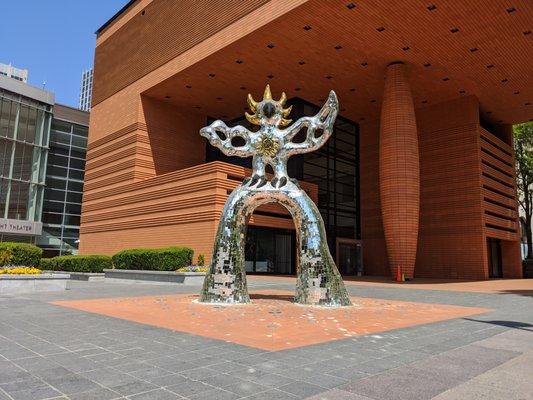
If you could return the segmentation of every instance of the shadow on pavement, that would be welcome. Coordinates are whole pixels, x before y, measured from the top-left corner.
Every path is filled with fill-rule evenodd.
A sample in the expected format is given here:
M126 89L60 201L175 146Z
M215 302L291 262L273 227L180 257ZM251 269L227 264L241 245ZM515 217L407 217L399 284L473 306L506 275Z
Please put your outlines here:
M489 321L467 318L465 317L464 319L475 322L479 322L489 324L507 327L510 328L524 330L528 331L533 332L533 324L525 323L523 322L513 321L493 320Z

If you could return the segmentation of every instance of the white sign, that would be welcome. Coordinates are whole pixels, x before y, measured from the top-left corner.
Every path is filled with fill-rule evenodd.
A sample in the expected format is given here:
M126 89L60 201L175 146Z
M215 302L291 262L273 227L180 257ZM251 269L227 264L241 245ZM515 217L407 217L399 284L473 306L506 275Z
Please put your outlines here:
M42 222L33 222L29 221L8 219L0 218L0 233L14 234L23 235L42 235Z

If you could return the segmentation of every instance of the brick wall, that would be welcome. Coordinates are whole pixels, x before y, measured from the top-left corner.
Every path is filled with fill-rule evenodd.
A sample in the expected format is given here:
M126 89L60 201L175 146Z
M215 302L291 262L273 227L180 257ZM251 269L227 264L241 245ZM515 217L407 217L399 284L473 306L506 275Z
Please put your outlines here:
M220 214L230 192L250 173L248 169L220 162L212 162L160 175L140 181L104 189L87 192L84 198L80 245L80 254L112 254L121 249L135 247L162 247L176 245L186 245L192 247L197 254L203 253L209 261ZM266 214L253 215L249 221L251 225L289 229L295 229L287 209L273 203L258 208ZM302 182L301 186L316 203L318 195L318 186Z
M361 229L363 244L363 261L365 274L369 275L384 276L389 276L390 272L381 214L381 206L379 190L379 121L360 123L360 185Z
M512 146L479 127L479 103L473 95L452 101L418 109L416 111L420 153L420 176L421 182L419 235L415 273L415 277L445 277L461 279L485 279L489 278L486 237L501 238L504 277L521 277L518 240L513 230L517 222L515 190L511 187L514 181ZM370 275L389 275L390 269L387 258L380 211L378 175L379 124L376 122L361 124L361 214L365 272ZM510 135L497 134L510 140ZM497 158L487 153L489 149ZM497 148L489 143L497 144Z
M484 249L482 241L481 210L477 148L477 101L473 98L416 110L420 151L420 172L421 186L419 240L415 276L452 276L459 277L458 269L467 269L479 270L484 260ZM390 275L390 270L386 255L385 243L381 223L379 203L378 166L379 127L377 123L361 124L361 185L362 227L365 273L372 275Z
M486 261L486 244L483 236L479 156L479 112L477 99L473 96L417 110L417 117L421 162L421 205L419 242L415 274L420 277L487 278Z
M113 34L113 38L102 43L96 48L95 61L95 74L93 98L93 104L97 104L124 88L213 35L217 32L269 1L270 0L227 0L223 1L195 0L156 0L147 5L143 11L131 17L130 21Z

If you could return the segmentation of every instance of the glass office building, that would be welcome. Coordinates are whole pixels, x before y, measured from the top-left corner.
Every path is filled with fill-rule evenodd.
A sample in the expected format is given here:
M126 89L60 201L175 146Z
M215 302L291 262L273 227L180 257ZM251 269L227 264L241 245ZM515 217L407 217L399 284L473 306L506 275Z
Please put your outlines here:
M54 100L52 93L35 88L8 77L0 76L0 241L16 240L17 241L34 242L35 236L41 233L41 220L50 127Z
M79 231L87 142L89 113L57 104L54 109L54 115L51 126L43 210L43 234L38 238L37 243L44 251L44 255L49 257L59 255L76 254L78 250Z
M90 111L91 107L92 98L93 82L93 70L92 68L83 72L80 90L79 105L79 109L85 111Z
M31 86L11 78L0 76L0 242L7 241L33 243L43 248L45 256L76 254L78 249L81 208L89 119L89 113L55 103L53 94Z

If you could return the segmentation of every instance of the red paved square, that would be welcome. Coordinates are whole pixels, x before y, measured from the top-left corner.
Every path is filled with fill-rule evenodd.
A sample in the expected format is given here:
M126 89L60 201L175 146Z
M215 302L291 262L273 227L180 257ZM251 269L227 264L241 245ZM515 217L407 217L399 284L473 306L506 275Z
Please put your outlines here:
M352 297L353 306L333 309L303 306L292 303L292 293L284 291L256 291L251 296L253 300L252 304L228 306L202 304L195 302L197 295L186 294L144 297L98 299L70 301L57 301L53 304L155 326L226 341L270 351L274 351L304 346L357 336L377 333L410 326L457 318L490 311L490 309Z

